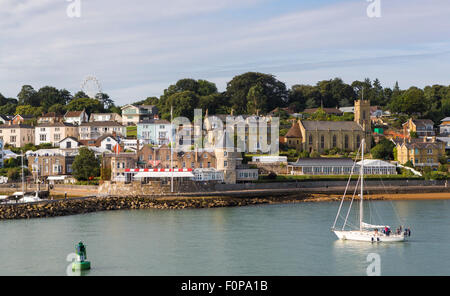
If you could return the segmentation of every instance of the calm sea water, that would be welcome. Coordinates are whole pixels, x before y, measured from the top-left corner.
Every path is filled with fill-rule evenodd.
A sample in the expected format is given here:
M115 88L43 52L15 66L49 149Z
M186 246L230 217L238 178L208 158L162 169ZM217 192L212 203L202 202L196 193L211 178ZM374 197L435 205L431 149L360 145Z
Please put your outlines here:
M338 241L330 229L338 207L338 203L309 203L230 208L183 210L144 210L105 212L63 217L41 219L6 221L0 221L0 275L65 275L69 263L66 259L80 239L86 243L88 259L92 262L93 269L85 275L366 275L366 269L369 264L366 260L369 253L377 253L381 257L381 275L450 275L450 201L381 201L365 202L368 222L386 221L396 228L399 216L412 228L412 236L409 242L392 244L376 244Z

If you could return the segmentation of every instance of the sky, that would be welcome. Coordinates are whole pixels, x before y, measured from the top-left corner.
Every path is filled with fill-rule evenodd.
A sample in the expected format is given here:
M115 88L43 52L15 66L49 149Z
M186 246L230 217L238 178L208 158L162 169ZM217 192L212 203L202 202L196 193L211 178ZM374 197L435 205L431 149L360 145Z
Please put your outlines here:
M0 93L7 97L16 97L23 84L31 84L36 90L47 85L68 89L73 94L81 89L81 84L86 77L93 76L100 82L102 91L106 93L120 106L153 96L160 96L168 86L183 78L205 79L216 83L220 91L225 91L227 82L235 76L250 71L270 73L289 87L295 84L314 84L318 81L338 77L348 83L366 78L379 79L384 87L393 87L397 80L402 89L412 86L422 87L432 84L450 85L450 0L379 0L380 8L378 18L366 11L375 4L365 0L128 0L0 0ZM79 18L67 13L68 6L74 7L76 1L80 3Z

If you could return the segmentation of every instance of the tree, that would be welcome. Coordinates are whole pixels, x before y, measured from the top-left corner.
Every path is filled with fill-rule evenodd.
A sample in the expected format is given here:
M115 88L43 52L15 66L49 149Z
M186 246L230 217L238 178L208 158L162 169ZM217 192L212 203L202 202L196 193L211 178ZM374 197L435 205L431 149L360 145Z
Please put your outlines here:
M80 111L85 110L88 114L95 113L100 113L104 112L104 107L101 102L96 99L86 98L80 98L76 99L73 99L66 107L67 111Z
M9 169L7 174L8 180L15 181L16 181L20 180L21 176L21 172L19 168L15 167Z
M265 96L263 88L258 82L257 84L251 87L247 95L247 112L251 114L256 114L261 110L266 110L267 112L267 108L268 98Z
M109 109L114 104L113 100L108 97L110 96L105 93L99 93L94 97L98 100L99 100L102 105L103 105L104 109Z
M250 113L247 109L248 99L248 95L251 88L256 85L259 84L263 89L261 93L267 98L267 104L261 108L261 113L266 113L278 107L284 106L288 100L288 92L284 83L277 80L273 75L254 72L249 72L234 77L227 85L226 95L230 98L230 103L233 109L239 114L246 114Z
M381 141L370 150L372 157L378 159L383 159L387 160L390 159L394 159L394 150L395 144L390 141L386 139L382 139Z
M19 105L23 105L40 106L40 101L39 97L33 87L29 85L24 85L21 90L17 96Z
M70 93L66 90L59 90L54 87L50 86L46 86L41 88L38 90L37 95L39 99L39 103L46 111L48 110L50 106L57 104L65 105L70 101L72 97Z
M219 93L215 93L210 95L200 96L198 104L198 108L201 108L205 113L207 109L209 115L216 114L225 114L229 112L227 104L227 99L223 94Z
M197 91L198 95L203 96L208 96L213 94L217 94L218 92L216 84L208 81L206 80L198 80L198 89Z
M424 91L416 87L411 87L405 92L398 96L393 97L389 105L390 111L397 113L405 113L409 115L416 114L420 114L428 109L426 101L424 97Z
M44 111L42 107L34 107L30 105L20 105L18 106L17 106L14 114L16 115L18 114L22 115L41 116Z
M66 106L61 104L55 104L53 105L48 108L48 112L53 112L57 114L65 114L66 110Z
M98 177L100 173L100 162L95 156L94 152L90 150L86 147L79 148L79 154L76 156L72 165L73 175L77 180L86 181L93 177Z
M166 119L170 119L170 112L172 106L173 108L173 117L186 117L192 120L194 115L194 110L198 103L198 96L194 92L190 91L179 92L175 93L168 97L164 105L162 106L160 111L162 115L162 118Z
M74 96L73 99L88 98L90 97L82 91L78 91Z

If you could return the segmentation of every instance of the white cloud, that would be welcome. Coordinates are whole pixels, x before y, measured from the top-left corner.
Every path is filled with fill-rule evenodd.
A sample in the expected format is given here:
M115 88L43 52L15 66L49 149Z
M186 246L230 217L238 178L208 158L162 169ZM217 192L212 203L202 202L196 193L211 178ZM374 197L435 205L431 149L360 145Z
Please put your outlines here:
M104 91L121 104L134 100L160 94L171 83L185 77L201 78L213 81L222 89L233 76L248 71L267 71L278 76L281 80L285 77L288 84L309 81L311 76L327 79L337 76L361 79L372 74L395 73L400 76L395 79L413 82L437 78L430 66L420 62L442 54L448 50L450 31L450 0L410 0L382 1L382 18L373 20L366 16L367 1L347 1L319 8L266 16L259 12L258 7L274 0L231 0L223 1L201 0L137 0L130 2L115 0L82 0L82 16L78 19L68 18L65 11L69 2L62 0L0 0L0 90L4 95L16 96L22 84L31 84L36 88L49 84L76 92L84 76L95 75L102 83ZM241 12L235 17L232 12ZM247 12L253 17L244 17ZM448 60L441 63L449 66ZM439 75L446 72L441 68Z

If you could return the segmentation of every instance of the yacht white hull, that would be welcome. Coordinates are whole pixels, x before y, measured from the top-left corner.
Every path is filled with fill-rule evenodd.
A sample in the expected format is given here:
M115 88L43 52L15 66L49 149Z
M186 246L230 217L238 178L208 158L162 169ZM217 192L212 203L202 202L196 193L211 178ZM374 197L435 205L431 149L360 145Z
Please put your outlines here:
M402 234L398 235L396 234L391 234L388 236L384 234L380 233L375 234L374 231L342 231L335 230L333 231L339 239L344 240L360 241L371 242L401 242L405 241L405 236Z

